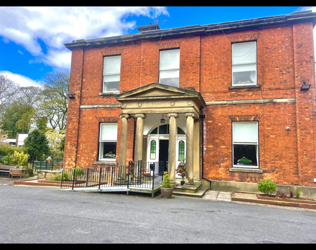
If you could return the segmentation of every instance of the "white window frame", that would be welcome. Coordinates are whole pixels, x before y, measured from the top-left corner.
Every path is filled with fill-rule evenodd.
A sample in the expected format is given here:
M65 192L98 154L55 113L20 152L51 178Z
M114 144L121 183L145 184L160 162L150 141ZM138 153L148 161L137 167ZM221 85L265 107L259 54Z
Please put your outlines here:
M105 86L104 77L107 76L114 76L119 75L119 87L120 89L120 82L121 66L121 55L112 55L108 56L104 56L103 59L103 69L102 86L102 93L120 93L119 90L119 88L117 91L105 91L104 84ZM120 71L117 73L111 74L107 74L104 72L105 68L106 58L110 58L111 57L120 57Z
M179 71L178 72L179 79L178 88L180 85L180 48L175 48L173 49L168 49L160 50L159 53L159 83L161 83L161 73L164 72L175 70ZM172 68L161 70L161 64L160 66L161 60L161 53L163 53L167 51L171 51L173 50L178 50L179 52L179 64L177 68Z
M232 122L232 162L233 168L246 168L259 169L259 122L257 121L242 121L238 122ZM257 162L257 166L249 165L234 165L234 145L253 145L257 146L256 155ZM234 142L234 125L235 123L239 123L241 122L250 122L257 123L257 142Z
M249 86L258 85L258 78L257 61L257 41L248 41L244 42L232 43L232 55L231 59L232 63L231 75L232 81L232 86ZM254 42L255 44L256 58L255 62L240 63L236 64L233 63L234 48L234 44L242 44L251 43L249 42ZM240 66L242 65L255 65L255 71L256 79L255 83L243 84L234 84L233 80L234 66Z
M108 158L102 158L100 157L101 153L101 143L106 142L115 142L117 143L117 133L116 136L116 140L104 140L100 139L102 138L102 125L107 124L114 124L118 125L118 123L100 123L99 132L99 148L98 157L99 161L116 161L116 157L112 159ZM117 144L115 145L117 146Z

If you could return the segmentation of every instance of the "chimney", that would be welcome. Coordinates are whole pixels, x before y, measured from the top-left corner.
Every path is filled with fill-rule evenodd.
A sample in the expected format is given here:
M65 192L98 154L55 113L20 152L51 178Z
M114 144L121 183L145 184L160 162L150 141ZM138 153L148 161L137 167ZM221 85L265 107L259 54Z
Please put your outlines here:
M150 23L149 25L145 26L141 26L137 28L140 34L141 33L145 31L161 30L159 29L161 29L159 25L159 24L152 25L154 24Z

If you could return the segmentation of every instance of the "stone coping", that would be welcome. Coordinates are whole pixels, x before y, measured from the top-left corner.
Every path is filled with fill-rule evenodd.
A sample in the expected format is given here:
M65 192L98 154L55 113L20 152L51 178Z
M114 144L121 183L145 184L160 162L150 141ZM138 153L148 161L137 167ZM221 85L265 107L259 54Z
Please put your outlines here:
M262 174L263 172L263 170L261 169L252 169L248 168L250 169L244 168L239 168L233 167L235 168L230 168L229 171L232 172L240 172L253 173L257 173Z
M107 92L99 93L100 96L111 95L116 95L121 93L118 91L114 91L112 92Z
M97 161L93 163L96 165L109 165L112 166L110 165L114 166L112 165L117 165L119 164L115 161Z
M242 86L230 86L229 89L236 89L251 88L261 88L261 85L244 85Z

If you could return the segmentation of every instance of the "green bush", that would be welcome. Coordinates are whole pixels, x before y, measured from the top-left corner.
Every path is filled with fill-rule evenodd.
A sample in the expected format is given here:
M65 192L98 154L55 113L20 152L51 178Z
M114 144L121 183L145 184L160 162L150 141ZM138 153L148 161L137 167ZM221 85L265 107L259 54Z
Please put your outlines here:
M25 148L23 146L21 147L12 147L11 145L4 143L0 143L0 155L13 155L14 153L14 151L16 151L20 153L20 152L24 152Z
M258 182L258 190L266 195L271 195L272 193L276 191L276 184L271 180L262 180Z
M55 181L61 181L63 178L63 181L69 181L71 179L68 173L69 172L62 172L64 173L59 173L53 176L51 179Z
M162 184L162 188L171 188L171 185L168 173L166 172L164 172L163 180Z
M7 165L16 166L27 166L29 155L23 152L14 151L14 154L10 155L10 156L8 155L2 158L3 163ZM10 157L10 162L9 160Z
M301 187L297 187L295 191L296 200L297 199L299 199L301 194Z
M74 170L71 171L71 176L74 176L74 179L77 175L77 177L83 175L84 174L84 170L78 167L76 167L75 170L75 177L74 174Z
M23 167L23 171L24 170L22 174L23 178L25 178L32 177L34 174L33 169L29 168L26 166L27 167Z

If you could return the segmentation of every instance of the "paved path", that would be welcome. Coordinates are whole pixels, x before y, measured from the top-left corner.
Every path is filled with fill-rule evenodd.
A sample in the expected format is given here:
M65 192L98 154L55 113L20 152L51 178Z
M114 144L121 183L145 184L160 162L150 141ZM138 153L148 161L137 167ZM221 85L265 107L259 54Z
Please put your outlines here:
M231 202L231 192L225 192L210 190L208 190L204 195L202 198L202 199L211 200L224 201Z

